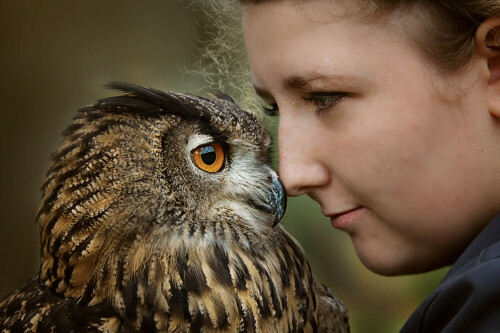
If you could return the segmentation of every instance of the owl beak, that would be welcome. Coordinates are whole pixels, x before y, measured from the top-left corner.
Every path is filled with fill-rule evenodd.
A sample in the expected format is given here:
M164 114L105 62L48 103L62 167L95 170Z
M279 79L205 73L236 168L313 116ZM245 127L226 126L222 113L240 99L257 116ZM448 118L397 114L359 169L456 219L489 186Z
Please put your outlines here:
M285 213L287 205L287 199L285 191L283 185L275 171L271 169L270 172L272 179L272 185L268 192L268 201L271 207L274 214L274 221L271 227L275 227L283 217Z
M266 189L262 192L263 196L257 200L255 200L252 198L247 198L247 204L256 209L261 210L269 214L273 217L272 225L273 229L280 221L283 217L285 213L287 204L287 199L283 184L279 179L275 171L269 168L268 182L270 180Z

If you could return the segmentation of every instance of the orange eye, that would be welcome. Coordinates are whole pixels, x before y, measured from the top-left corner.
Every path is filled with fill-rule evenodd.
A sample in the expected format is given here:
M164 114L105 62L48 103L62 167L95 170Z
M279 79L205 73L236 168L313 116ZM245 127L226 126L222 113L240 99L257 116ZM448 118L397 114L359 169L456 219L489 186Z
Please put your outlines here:
M193 156L195 164L201 169L207 172L213 173L217 172L221 170L223 166L225 157L224 151L222 145L218 143L211 143L211 144L200 146L196 148L193 152Z

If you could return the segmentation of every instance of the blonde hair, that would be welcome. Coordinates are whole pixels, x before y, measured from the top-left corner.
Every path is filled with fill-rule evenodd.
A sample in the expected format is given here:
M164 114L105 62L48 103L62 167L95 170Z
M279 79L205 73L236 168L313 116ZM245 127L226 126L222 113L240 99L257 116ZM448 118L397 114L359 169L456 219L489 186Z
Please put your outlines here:
M241 25L241 17L242 7L238 0L201 0L203 4L203 9L206 19L205 28L209 38L204 40L199 50L200 60L193 74L201 76L204 80L205 84L204 90L221 91L231 96L243 108L261 116L261 105L254 91L251 73L246 54Z
M443 74L451 74L464 68L472 59L474 52L474 36L477 29L484 20L492 16L500 16L500 0L359 0L360 8L358 12L365 19L375 22L385 22L390 16L397 23L402 35L414 44L437 70ZM209 6L211 10L212 23L218 32L211 41L207 43L205 60L210 60L210 65L201 71L213 82L218 82L219 88L228 88L245 107L254 109L257 104L251 85L251 79L244 51L244 44L241 32L241 7L247 5L257 5L264 2L275 1L302 2L315 0L209 0ZM340 0L336 0L331 2L337 4Z

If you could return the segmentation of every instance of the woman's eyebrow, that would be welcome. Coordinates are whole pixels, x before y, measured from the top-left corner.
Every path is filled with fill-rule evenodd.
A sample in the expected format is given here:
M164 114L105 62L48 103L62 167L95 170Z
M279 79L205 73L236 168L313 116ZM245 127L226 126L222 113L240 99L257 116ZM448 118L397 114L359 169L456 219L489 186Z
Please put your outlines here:
M298 90L302 89L315 82L320 82L337 83L345 84L353 82L353 78L351 78L341 75L327 75L329 76L321 75L311 75L309 76L291 76L287 78L283 81L283 87L286 89Z
M316 82L320 82L327 83L330 85L338 84L347 85L352 85L358 78L349 77L341 75L328 75L330 76L321 75L299 76L295 75L284 79L283 82L283 88L286 90L299 90L305 88L310 85ZM268 101L273 101L274 99L273 95L265 89L254 84L255 91L263 100Z
M286 89L293 89L293 90L302 88L308 84L309 82L324 79L329 79L328 77L322 76L306 78L299 76L291 76L282 81L284 82L283 87ZM253 86L256 92L262 99L267 100L272 100L273 98L272 94L266 90L254 84Z
M312 76L307 78L299 76L294 75L284 79L283 87L286 89L299 89L307 85L311 81L319 80L324 79L329 79L328 77L322 76ZM265 100L269 100L273 98L272 94L266 90L254 84L254 88L256 92L259 96Z
M303 77L297 76L293 76L284 80L283 88L288 89L300 89L304 87L310 81L316 79L314 78L309 78L307 79Z

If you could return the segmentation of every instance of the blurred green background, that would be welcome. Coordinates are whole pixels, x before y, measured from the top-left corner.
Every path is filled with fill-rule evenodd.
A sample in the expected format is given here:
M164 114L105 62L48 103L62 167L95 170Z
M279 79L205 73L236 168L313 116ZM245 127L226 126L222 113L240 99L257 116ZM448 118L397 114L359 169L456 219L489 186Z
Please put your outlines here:
M40 197L39 187L50 162L49 157L59 141L61 132L69 123L78 108L114 93L104 90L101 86L110 80L120 80L172 91L203 93L203 79L188 73L199 59L200 40L206 38L203 13L199 4L182 4L173 0L132 1L128 0L85 1L55 0L51 1L20 0L0 2L0 32L1 36L0 59L0 145L1 149L0 234L0 298L19 286L38 271L38 227L33 221ZM348 236L332 228L315 203L305 197L290 199L284 225L300 242L308 254L315 276L331 287L350 309L352 332L397 332L413 310L434 288L445 273L445 269L419 276L390 278L377 276L362 266L355 254ZM276 121L268 120L268 126L275 133Z

